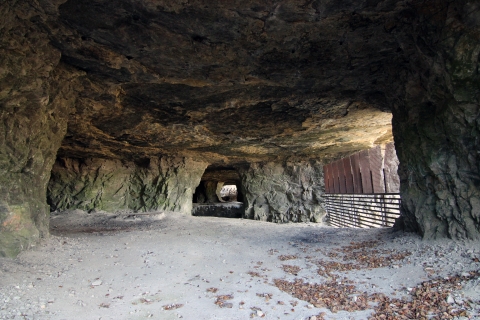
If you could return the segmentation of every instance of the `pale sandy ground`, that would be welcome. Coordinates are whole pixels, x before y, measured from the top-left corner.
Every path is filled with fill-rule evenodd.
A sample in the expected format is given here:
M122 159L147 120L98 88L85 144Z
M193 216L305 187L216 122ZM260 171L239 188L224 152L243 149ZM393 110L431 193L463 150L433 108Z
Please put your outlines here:
M325 319L368 319L374 309L349 313L345 311L331 312L325 308L319 308L279 290L274 284L274 279L292 280L298 278L308 283L320 283L330 280L318 274L318 261L341 261L340 249L353 243L380 240L374 249L385 249L393 253L412 251L411 255L386 267L341 272L337 274L339 282L351 279L359 292L382 292L394 297L409 297L409 290L424 281L480 270L480 247L478 241L423 241L416 235L384 229L338 229L311 224L276 224L249 220L185 216L173 214L155 214L140 216L118 216L75 212L52 217L52 229L55 234L36 249L21 253L15 260L0 258L0 319L248 319L252 318L275 319L308 319L323 312ZM480 318L480 279L474 278L460 283L461 287L449 295L449 303L459 308L468 300L470 305L466 316L457 319ZM301 267L296 276L283 271L282 264ZM295 259L281 261L281 256L295 256ZM217 296L227 296L216 304ZM66 228L83 232L64 232Z

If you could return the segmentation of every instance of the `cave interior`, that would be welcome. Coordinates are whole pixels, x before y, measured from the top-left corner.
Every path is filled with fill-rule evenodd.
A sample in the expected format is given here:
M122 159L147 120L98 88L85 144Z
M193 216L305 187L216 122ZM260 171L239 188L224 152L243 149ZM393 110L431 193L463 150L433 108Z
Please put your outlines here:
M122 212L165 211L190 215L199 202L223 202L214 198L221 183L235 184L242 218L276 222L323 222L325 215L323 165L365 149L394 141L398 159L402 208L397 227L420 234L425 238L478 239L480 235L480 109L479 104L480 2L465 0L339 0L225 1L73 0L5 0L0 5L0 118L3 132L0 139L0 255L13 257L49 235L49 213L72 210Z

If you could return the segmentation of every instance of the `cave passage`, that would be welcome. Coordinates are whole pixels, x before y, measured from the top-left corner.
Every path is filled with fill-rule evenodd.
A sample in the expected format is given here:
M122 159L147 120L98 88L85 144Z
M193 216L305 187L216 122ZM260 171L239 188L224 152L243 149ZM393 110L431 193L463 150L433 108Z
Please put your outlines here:
M201 179L200 183L197 187L193 196L192 216L211 216L233 218L240 218L244 216L244 211L243 196L241 190L241 183L239 174L234 168L207 168Z

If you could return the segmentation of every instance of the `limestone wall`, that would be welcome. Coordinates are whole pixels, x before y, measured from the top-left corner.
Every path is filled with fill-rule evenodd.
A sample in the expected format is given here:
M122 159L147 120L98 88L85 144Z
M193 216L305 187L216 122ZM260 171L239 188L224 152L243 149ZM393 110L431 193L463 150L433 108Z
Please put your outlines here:
M322 194L324 193L323 164L317 161L288 161L280 163L267 162L250 164L247 168L240 168L239 172L242 180L242 192L244 196L245 218L265 221L280 222L306 222L310 221L321 222L326 214Z
M51 180L48 186L48 201L52 209L58 211L78 209L87 211L100 210L109 212L124 211L134 212L143 211L171 211L190 214L192 209L192 198L195 188L199 183L207 164L186 158L163 157L143 160L141 163L127 162L116 160L94 159L79 160L75 159L58 159L53 167Z

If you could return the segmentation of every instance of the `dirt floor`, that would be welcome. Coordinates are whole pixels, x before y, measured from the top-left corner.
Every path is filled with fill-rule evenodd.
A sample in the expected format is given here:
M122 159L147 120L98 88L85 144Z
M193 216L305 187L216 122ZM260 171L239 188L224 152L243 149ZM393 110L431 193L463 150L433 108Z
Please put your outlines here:
M74 212L52 216L51 224L52 236L36 249L21 253L15 260L0 258L0 319L248 319L253 318L276 319L471 319L480 318L480 246L478 241L423 241L416 235L384 229L338 229L311 224L276 224L249 220L185 216L169 213L151 213L138 215Z

